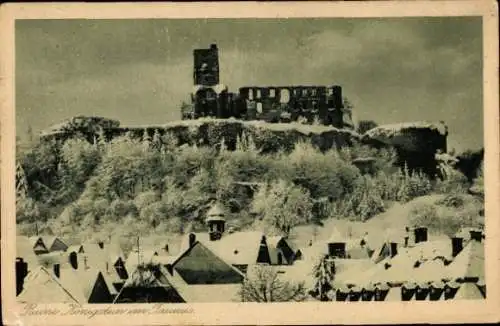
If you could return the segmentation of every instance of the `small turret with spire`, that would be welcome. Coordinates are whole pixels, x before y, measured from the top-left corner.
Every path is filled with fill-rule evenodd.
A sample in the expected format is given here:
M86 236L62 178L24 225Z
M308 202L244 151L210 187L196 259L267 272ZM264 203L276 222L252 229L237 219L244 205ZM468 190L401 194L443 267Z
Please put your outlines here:
M215 201L207 212L207 216L205 221L209 229L209 235L210 241L214 241L219 240L222 236L225 230L225 210L223 206L219 203Z

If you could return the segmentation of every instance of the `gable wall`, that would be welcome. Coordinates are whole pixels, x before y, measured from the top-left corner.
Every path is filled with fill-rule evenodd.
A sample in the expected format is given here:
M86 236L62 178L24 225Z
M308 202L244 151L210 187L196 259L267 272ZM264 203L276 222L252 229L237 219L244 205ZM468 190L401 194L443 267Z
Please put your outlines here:
M88 299L88 303L111 303L112 301L112 297L103 277L100 273L99 273L90 295Z
M62 240L56 239L55 238L54 242L50 248L50 251L63 251L67 250L68 246L61 241Z
M207 248L198 242L194 247L173 266L186 283L191 284L216 284L239 283L243 282L243 276L238 273L228 264L214 254Z

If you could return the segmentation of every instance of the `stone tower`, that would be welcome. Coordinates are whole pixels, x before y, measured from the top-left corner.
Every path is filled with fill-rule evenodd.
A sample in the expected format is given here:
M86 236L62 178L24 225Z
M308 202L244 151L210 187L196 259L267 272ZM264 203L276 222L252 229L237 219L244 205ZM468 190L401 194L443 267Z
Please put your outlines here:
M194 74L193 72L194 85L210 86L214 86L219 84L219 58L218 49L216 44L211 44L208 49L195 49L193 53L194 57Z

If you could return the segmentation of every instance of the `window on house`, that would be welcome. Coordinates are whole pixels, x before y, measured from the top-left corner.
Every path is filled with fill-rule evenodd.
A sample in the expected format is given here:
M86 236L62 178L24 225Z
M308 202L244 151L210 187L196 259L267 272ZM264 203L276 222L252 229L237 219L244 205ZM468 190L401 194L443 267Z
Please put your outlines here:
M255 99L254 98L254 94L253 89L249 89L248 95L248 99L251 100Z
M312 89L311 93L312 93L313 96L316 96L317 94L317 90L316 89Z
M54 264L53 266L53 270L56 277L59 278L60 276L60 265L58 264Z
M275 88L274 90L273 88L269 90L269 97L273 98L277 95L275 93Z
M126 279L128 278L128 274L124 266L121 261L118 261L114 266L117 274L118 274L121 279Z
M262 90L258 89L256 91L256 98L259 99L261 98L261 91Z

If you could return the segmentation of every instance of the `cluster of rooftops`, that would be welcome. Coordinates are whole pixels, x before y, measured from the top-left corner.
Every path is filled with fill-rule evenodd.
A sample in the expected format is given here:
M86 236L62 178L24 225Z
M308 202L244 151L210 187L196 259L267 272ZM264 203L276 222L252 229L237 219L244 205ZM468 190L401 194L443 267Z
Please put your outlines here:
M312 241L299 247L290 239L280 236L266 236L263 232L225 230L225 210L216 204L208 211L206 221L208 232L191 233L154 245L142 244L134 248L125 256L119 245L111 242L85 243L69 246L57 237L33 236L29 237L18 236L16 266L17 298L20 303L128 303L151 302L241 302L239 293L245 278L251 279L256 266L269 265L276 269L280 279L294 283L303 282L310 294L309 299L313 300L315 281L313 269L321 258L334 269L334 275L328 297L334 301L356 301L481 299L486 297L484 270L484 233L477 229L464 229L454 237L431 237L425 228L390 230L385 234L368 234L354 238L346 236L338 229L333 230L331 237L325 241Z

